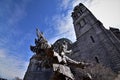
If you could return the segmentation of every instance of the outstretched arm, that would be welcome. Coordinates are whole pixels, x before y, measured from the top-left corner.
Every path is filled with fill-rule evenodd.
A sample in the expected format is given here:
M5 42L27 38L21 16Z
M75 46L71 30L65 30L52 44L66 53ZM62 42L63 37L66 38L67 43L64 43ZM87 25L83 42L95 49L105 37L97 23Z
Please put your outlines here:
M67 61L69 65L77 67L84 69L86 67L90 66L90 64L88 63L80 62L76 62L78 61L73 60L70 58L66 56L65 56Z

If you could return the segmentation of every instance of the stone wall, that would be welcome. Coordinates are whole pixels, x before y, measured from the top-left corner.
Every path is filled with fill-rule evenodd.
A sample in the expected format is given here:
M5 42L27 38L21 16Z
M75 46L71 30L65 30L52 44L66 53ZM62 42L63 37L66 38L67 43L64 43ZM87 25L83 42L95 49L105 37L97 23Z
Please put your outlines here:
M102 63L103 65L111 67L114 71L116 71L120 70L120 43L119 39L115 36L113 32L109 30L106 30L101 22L95 18L95 17L84 5L80 3L78 6L76 6L73 13L72 14L73 21L74 23L74 27L76 35L77 40L73 45L73 49L74 53L72 57L73 58L77 60L82 60L91 62ZM78 15L78 17L76 18L74 18L76 14L79 14L81 12L81 15ZM77 11L76 8L77 7ZM82 10L83 9L85 10Z

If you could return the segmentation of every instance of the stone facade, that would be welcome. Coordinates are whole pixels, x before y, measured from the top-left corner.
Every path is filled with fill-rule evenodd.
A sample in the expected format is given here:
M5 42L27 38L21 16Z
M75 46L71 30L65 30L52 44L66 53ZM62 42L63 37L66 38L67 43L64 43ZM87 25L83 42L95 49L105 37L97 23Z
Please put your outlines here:
M120 38L120 34L119 29L111 28L110 29L110 30L105 29L102 23L98 20L96 18L84 5L80 3L79 5L75 7L73 12L72 15L74 27L76 35L76 37L77 41L73 44L73 48L72 48L74 53L72 57L75 59L80 60L88 61L92 62L91 61L103 64L104 65L112 68L112 70L117 71L119 71L120 69Z

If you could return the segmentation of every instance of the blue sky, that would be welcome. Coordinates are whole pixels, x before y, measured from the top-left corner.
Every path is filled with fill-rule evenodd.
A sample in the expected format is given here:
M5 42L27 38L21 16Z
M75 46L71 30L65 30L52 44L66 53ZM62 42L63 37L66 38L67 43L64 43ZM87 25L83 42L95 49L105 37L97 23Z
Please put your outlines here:
M58 39L64 37L64 38L68 38L74 42L75 40L75 35L73 26L72 22L71 13L74 7L75 6L79 4L81 2L87 6L98 19L102 21L106 28L110 26L120 28L120 2L119 0L71 0L0 0L0 77L4 77L8 79L11 79L17 76L21 78L23 78L23 77L28 65L30 57L33 55L29 48L30 45L34 45L34 39L36 36L35 32L36 28L39 28L44 34L47 39L48 39L49 43L53 43Z

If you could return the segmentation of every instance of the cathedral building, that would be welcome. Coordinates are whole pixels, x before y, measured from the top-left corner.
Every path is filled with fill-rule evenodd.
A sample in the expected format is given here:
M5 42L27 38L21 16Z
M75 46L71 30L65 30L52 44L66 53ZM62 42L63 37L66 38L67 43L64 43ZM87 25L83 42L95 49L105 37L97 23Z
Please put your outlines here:
M72 48L74 53L72 57L75 59L79 60L92 61L97 62L95 63L100 63L106 66L111 68L113 70L117 72L120 70L120 33L119 29L113 28L108 29L110 30L105 29L105 28L102 23L82 4L80 3L79 5L75 7L73 12L72 15L74 27L76 35L76 39L77 39L75 43L74 43Z
M112 69L115 72L119 72L120 70L120 33L119 29L113 28L111 26L109 30L104 27L102 23L81 3L75 7L72 13L73 23L76 36L76 41L72 43L71 41L65 38L60 39L56 41L53 45L54 47L54 51L58 52L57 51L57 48L59 44L65 41L68 43L69 47L70 50L71 48L73 52L71 56L70 57L74 60L79 61L83 61L88 62L101 64ZM33 55L31 59L30 58L30 63L26 72L25 77L24 75L24 80L49 80L50 77L52 73L52 70L48 69L44 70L44 69L41 70L39 66L38 66L33 62L35 62L35 58L39 60L38 57L38 56Z

